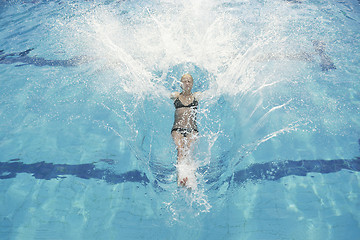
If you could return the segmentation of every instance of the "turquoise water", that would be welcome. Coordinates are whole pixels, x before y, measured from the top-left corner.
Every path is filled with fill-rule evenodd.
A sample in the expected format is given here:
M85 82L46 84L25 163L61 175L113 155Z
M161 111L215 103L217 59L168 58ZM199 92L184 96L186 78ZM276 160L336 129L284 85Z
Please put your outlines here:
M360 118L359 68L360 58L360 7L358 1L166 1L0 1L0 64L0 239L303 239L356 239L360 233L360 162L359 158ZM197 186L192 192L178 188L176 182L176 151L170 133L173 122L174 108L169 97L170 92L179 90L179 77L189 71L194 77L194 91L205 92L199 106L198 121L200 135L193 154L197 175Z

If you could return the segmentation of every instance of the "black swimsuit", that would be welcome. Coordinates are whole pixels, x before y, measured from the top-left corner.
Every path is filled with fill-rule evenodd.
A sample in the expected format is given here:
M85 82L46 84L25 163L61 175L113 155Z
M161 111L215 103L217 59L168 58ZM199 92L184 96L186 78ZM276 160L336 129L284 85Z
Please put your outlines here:
M175 102L174 100L174 105L176 109L184 107L188 107L190 108L197 109L198 103L198 101L194 98L193 102L188 105L183 105L183 104L180 100L179 98L176 98Z
M194 110L196 110L198 105L198 101L194 98L193 102L188 105L184 105L180 100L178 97L174 102L175 109L187 107L185 108L191 108ZM195 128L185 128L173 127L171 131L171 132L176 131L180 133L185 137L187 137L188 134L192 133L192 131L198 132L196 125L196 122L195 124Z

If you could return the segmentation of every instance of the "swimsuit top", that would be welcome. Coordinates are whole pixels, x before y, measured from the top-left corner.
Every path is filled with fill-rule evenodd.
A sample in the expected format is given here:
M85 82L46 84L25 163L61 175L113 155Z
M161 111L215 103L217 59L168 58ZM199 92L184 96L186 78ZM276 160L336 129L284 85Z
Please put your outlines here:
M188 105L185 105L181 102L179 98L176 98L175 102L174 100L174 105L176 109L186 107L190 108L197 109L198 103L198 101L194 98L193 102Z

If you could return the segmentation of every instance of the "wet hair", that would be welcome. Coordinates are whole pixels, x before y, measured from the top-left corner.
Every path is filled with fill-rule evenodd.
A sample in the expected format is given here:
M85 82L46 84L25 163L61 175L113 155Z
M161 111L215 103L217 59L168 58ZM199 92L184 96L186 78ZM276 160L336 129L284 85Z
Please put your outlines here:
M190 75L192 74L186 73L181 77L181 80L186 77L190 77L193 81L193 77Z

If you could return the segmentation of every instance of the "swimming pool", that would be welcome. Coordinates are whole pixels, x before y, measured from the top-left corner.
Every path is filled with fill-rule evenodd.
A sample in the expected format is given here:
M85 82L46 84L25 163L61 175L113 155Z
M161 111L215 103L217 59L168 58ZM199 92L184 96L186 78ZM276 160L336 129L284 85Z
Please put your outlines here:
M359 71L360 55L360 7L358 1L224 1L0 1L0 117L0 239L275 239L356 239L360 233L360 163L359 156L360 116ZM194 91L202 91L206 97L200 102L198 116L200 134L193 157L197 167L198 186L192 192L177 187L176 180L176 151L170 135L175 107L169 98L170 91L179 91L179 77L189 71L194 77Z

